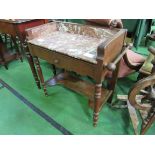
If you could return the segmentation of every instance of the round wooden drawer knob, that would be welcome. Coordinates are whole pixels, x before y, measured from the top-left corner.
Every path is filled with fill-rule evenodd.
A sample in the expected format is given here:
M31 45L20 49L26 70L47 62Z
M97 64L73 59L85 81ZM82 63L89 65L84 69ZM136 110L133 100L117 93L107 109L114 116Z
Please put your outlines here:
M55 59L54 62L56 64L60 61L57 59Z

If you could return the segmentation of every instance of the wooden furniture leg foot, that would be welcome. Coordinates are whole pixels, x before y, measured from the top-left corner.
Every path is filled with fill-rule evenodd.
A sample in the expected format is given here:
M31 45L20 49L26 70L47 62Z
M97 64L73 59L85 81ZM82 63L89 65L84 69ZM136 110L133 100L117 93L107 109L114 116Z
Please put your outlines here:
M93 122L93 126L96 127L97 125L99 115L100 105L99 107L101 100L101 95L102 83L98 84L96 84L95 87L95 103L94 107Z
M7 71L8 69L8 67L6 63L5 62L4 66Z
M48 95L45 83L43 75L42 70L40 66L40 64L38 59L35 55L34 60L34 61L36 65L39 77L44 90L45 96L49 96Z
M38 88L41 89L40 82L35 68L33 59L30 53L28 52L26 52L26 54L30 67L34 78L36 82Z
M6 62L3 60L2 59L2 64L3 64L6 70L8 70L8 66Z

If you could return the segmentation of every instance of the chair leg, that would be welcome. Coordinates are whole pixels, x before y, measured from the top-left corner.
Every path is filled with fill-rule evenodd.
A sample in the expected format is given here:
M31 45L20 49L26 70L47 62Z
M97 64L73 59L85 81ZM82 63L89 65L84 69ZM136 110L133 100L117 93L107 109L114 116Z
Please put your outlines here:
M45 83L44 78L42 72L42 68L41 70L40 64L38 59L39 58L35 56L34 59L34 61L36 65L38 74L42 85L44 90L45 96L49 96L48 95Z
M36 82L38 88L41 89L40 82L35 68L33 59L30 53L28 52L26 52L26 54L30 67L34 78Z
M94 108L93 121L93 126L96 127L97 125L98 120L99 116L99 110L100 106L99 108L101 100L101 95L102 83L98 83L100 84L96 84L95 87L95 96L94 94L95 102Z

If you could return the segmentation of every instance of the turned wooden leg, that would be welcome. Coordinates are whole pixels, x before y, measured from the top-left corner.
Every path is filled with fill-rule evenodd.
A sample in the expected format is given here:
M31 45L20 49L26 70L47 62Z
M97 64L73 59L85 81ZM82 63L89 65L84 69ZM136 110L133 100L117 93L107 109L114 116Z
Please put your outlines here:
M3 52L6 52L4 51L4 47L3 42L2 44L0 39L0 53L1 61L1 65L2 63L7 70L8 70L7 62L5 60Z
M10 46L12 50L13 48L13 41L11 36L10 38Z
M6 39L6 44L8 44L9 43L11 48L12 49L13 49L13 45L12 36L11 36L7 34L6 37L5 41ZM9 42L8 41L9 39Z
M40 82L35 68L33 59L30 53L28 52L26 52L26 54L30 67L34 78L38 88L41 89Z
M18 45L19 44L21 51L24 56L25 53L25 47L24 49L25 39L23 42L20 38Z
M95 99L94 111L93 118L93 126L96 127L97 125L97 123L99 115L99 110L100 106L99 108L101 100L101 95L102 83L98 84L96 84L95 87L95 97L94 95Z
M5 69L9 70L8 69L7 62L6 63L4 56L3 58L3 53L2 55L0 51L1 63L4 65Z
M3 38L1 32L0 35L0 41L3 42Z
M44 90L45 96L48 96L48 93L47 92L45 83L44 78L42 73L42 69L41 69L39 61L37 57L35 55L34 60L34 61L36 65L39 77Z
M23 62L23 59L18 47L18 43L17 45L16 40L13 36L12 39L12 40L15 46L15 48L19 58L20 58L21 62Z
M4 34L4 41L7 45L7 34Z

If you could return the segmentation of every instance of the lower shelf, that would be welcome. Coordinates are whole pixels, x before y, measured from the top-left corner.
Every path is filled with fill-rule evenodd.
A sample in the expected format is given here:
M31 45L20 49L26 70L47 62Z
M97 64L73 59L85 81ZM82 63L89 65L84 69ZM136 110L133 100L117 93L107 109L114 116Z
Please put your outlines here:
M61 73L52 78L45 82L47 83L44 83L48 86L53 86L59 84L61 84L65 86L65 87L70 89L78 93L86 96L90 100L93 102L94 102L94 96L95 88L95 84L85 81L73 76L66 72L65 73ZM107 89L102 88L102 92L101 99L100 110L101 108L106 102L111 95L112 93L112 91Z

